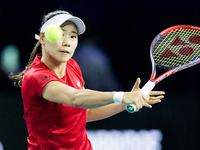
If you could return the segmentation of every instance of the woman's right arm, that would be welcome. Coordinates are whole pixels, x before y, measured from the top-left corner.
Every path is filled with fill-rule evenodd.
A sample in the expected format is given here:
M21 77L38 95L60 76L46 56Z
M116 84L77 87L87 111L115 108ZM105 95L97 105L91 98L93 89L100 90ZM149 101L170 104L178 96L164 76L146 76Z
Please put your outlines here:
M64 84L58 81L52 81L48 83L47 83L43 89L42 92L42 97L50 101L52 101L58 103L66 104L70 106L88 109L95 108L107 105L113 103L113 98L114 92L103 92L86 89L82 89L78 90ZM122 103L127 104L135 104L137 109L138 110L142 108L145 103L145 101L149 101L139 92L141 91L133 91L131 92L125 92L124 96L123 97Z

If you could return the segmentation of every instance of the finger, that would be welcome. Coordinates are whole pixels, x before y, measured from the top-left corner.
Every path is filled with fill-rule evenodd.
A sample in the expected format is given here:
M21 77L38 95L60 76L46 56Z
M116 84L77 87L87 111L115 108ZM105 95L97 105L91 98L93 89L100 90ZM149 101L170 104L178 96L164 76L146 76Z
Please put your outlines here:
M142 97L141 99L137 101L135 105L136 105L136 111L139 111L143 106L144 105L143 102Z
M141 79L139 78L138 77L132 89L132 91L135 90L139 90L140 89L139 86L141 82Z
M146 103L143 105L148 108L152 108L152 106L150 104Z
M147 102L148 100L149 102L149 96L146 96L142 95L142 99Z
M158 96L154 97L150 96L149 100L153 100L162 99L164 98L163 94L162 96Z
M151 91L149 95L164 95L166 93L163 91Z
M154 104L159 103L161 102L160 98L159 100L150 100L146 103L150 104Z
M139 103L138 101L139 105L140 110L142 108L144 104L144 101L141 97Z
M135 112L138 112L139 110L140 109L138 104L135 104L136 108Z

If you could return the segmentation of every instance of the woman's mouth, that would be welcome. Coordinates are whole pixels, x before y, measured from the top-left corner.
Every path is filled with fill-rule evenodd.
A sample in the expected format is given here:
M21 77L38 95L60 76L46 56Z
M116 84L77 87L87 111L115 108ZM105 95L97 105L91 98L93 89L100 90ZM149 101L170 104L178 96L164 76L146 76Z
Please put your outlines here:
M64 51L59 51L66 54L70 53L69 52L69 51L63 50Z

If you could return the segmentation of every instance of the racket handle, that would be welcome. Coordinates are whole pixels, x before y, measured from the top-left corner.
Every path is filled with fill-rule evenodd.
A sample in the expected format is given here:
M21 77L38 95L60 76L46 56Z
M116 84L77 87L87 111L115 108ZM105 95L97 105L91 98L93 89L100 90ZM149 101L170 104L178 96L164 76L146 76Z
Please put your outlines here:
M155 86L155 82L149 80L142 88L141 91L142 94L146 96L149 95L149 94Z
M147 96L155 86L155 82L151 81L149 81L142 87L141 92L143 95ZM136 110L136 106L133 104L128 104L130 105L126 105L126 110L130 113L134 113Z

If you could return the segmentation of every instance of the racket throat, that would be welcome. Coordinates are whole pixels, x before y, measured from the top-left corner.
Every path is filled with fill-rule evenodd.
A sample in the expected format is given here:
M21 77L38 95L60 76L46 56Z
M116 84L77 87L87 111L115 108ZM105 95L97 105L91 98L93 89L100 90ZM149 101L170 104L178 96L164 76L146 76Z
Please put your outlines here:
M151 91L155 86L155 82L149 80L143 87L142 86L141 93L144 94L145 96L149 95L149 94Z

